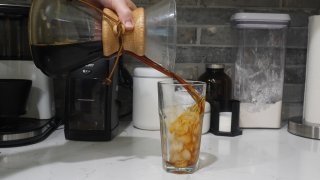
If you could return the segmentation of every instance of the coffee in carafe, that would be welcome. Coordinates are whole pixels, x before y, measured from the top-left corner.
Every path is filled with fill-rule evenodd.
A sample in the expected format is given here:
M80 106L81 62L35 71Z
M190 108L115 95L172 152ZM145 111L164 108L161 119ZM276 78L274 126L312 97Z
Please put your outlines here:
M47 75L52 76L62 75L71 71L79 68L79 66L91 63L103 57L102 48L102 42L98 41L91 41L93 42L88 42L69 44L44 45L31 45L31 49L34 60L37 67L43 70Z
M30 11L29 36L33 58L36 65L38 67L49 76L57 76L71 72L104 56L111 57L117 55L118 48L119 44L118 35L114 30L118 27L119 21L116 15L112 10L105 9L102 15L102 11L87 5L89 1L82 0L80 1L70 0L34 0ZM133 11L135 27L133 31L126 31L122 33L123 50L120 54L128 52L148 57L162 66L167 69L172 70L175 62L176 42L176 9L174 0L165 0L157 3L145 9L139 8ZM137 47L143 47L138 53ZM115 49L110 49L111 47L115 47ZM107 53L105 49L109 49Z

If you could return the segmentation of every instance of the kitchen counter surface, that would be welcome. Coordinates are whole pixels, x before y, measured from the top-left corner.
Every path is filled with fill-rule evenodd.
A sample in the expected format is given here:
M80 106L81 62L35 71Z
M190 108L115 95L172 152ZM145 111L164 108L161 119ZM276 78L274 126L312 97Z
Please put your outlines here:
M0 149L0 180L7 180L36 179L43 180L59 180L68 179L73 180L94 179L127 180L159 179L168 180L172 179L191 180L229 180L233 179L244 180L320 180L320 141L295 136L287 132L286 126L279 130L271 129L247 129L243 131L243 135L235 137L224 137L207 134L202 136L200 160L200 168L192 175L179 175L167 173L162 169L160 141L159 131L146 131L137 129L130 125L122 125L123 132L110 142L82 142L65 140L62 128L58 129L44 141L36 144L22 147Z

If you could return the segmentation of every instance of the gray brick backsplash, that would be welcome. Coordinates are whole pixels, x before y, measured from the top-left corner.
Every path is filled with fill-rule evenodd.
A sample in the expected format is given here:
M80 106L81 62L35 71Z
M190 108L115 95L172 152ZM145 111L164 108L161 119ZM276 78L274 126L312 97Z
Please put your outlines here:
M199 0L176 0L176 2L178 6L183 5L193 5L193 6L197 5Z
M177 63L175 66L175 73L176 73L185 79L190 80L197 80L199 76L199 69L200 69L204 68L199 66L203 66L202 64L198 63Z
M223 63L227 65L227 72L233 79L233 69L237 51L237 34L236 30L230 27L230 19L233 14L239 12L255 12L278 13L286 13L290 15L291 19L287 36L286 64L282 114L284 119L302 115L302 106L304 93L305 69L307 51L308 25L308 17L316 14L320 14L320 0L177 0L178 40L176 66L175 71L186 79L194 79L205 71L205 64L218 63ZM156 0L134 0L146 6L156 3ZM142 65L131 59L129 64L134 67Z
M289 10L285 10L281 11L284 13L288 13L290 15L291 19L290 23L290 27L307 27L308 25L308 20L309 16L317 14L317 12L316 10L304 9L290 9Z
M135 4L139 6L139 5L144 4L153 4L159 1L155 0L132 0Z
M204 49L200 47L194 46L188 47L190 46L181 46L177 47L177 54L176 63L191 63L191 62L195 63L199 63L203 62L203 61L206 57L206 53L203 53Z
M234 48L230 48L210 47L204 47L190 46L184 47L186 46L181 46L177 48L177 60L175 60L179 63L185 63L189 62L198 63L227 63L231 63L235 61L236 49Z
M176 0L176 4L179 5L189 5L192 6L190 5L194 6L197 5L198 1L199 0ZM133 0L134 3L138 5L142 4L143 5L147 5L154 4L160 1L158 0Z
M215 47L213 48L208 48L207 51L209 51L206 57L208 58L204 59L204 63L234 63L236 59L237 48L219 48Z
M178 44L195 44L197 40L197 28L195 27L178 27L177 30L177 40Z
M288 48L286 50L286 65L305 65L306 63L307 53L307 49Z
M303 103L283 103L282 108L282 119L284 120L288 120L288 119L293 117L302 116L303 112Z
M284 78L285 83L292 84L304 84L305 82L305 66L287 66L285 69L285 80Z
M240 11L234 8L192 8L188 7L186 8L178 8L177 13L178 11L177 17L179 26L180 25L225 25L230 24L230 18L234 13Z
M286 84L284 85L283 96L283 102L292 103L299 103L303 102L304 96L304 84Z
M305 48L307 47L308 37L308 29L306 28L290 28L288 29L287 40L287 47L294 47Z
M233 28L229 26L209 26L211 27L202 28L201 33L201 37L200 44L209 44L213 45L230 46L236 46L237 44L237 31Z
M224 6L241 7L279 7L280 3L280 0L200 0L200 5L206 6Z
M282 7L288 7L292 8L290 7L297 8L320 8L320 1L318 0L282 0Z
M230 27L230 19L233 14L239 12L255 12L278 13L286 13L290 15L291 19L287 35L286 65L285 70L285 80L283 98L283 105L282 114L284 119L302 115L305 75L305 66L307 57L308 17L316 14L320 14L320 0L177 0L177 13L178 27L177 40L178 44L177 49L177 56L175 70L178 74L187 79L197 79L205 70L205 65L213 63L222 63L226 64L226 73L233 78L234 68L237 52L237 34L236 30ZM61 89L65 88L61 82L55 84L58 113L63 115L63 94ZM137 60L129 56L125 55L122 60L131 73L135 67L145 66ZM158 2L160 0L133 0L138 6L147 7ZM254 39L262 39L258 33Z

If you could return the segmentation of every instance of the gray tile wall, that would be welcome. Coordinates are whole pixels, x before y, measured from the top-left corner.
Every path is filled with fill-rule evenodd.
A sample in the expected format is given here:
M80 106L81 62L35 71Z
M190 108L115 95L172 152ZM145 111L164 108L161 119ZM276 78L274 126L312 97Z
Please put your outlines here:
M205 63L226 63L228 67L232 68L235 61L236 46L235 30L230 27L230 19L231 15L237 12L264 12L289 13L292 19L288 30L285 75L284 94L283 119L302 114L303 99L305 76L306 53L308 32L307 28L308 24L308 17L319 13L320 4L319 0L177 0L178 39L178 43L176 65L176 72L186 78L195 79L204 72ZM157 0L132 0L139 6L148 6L157 2ZM140 66L134 62L128 60L127 66ZM233 71L228 70L229 74Z

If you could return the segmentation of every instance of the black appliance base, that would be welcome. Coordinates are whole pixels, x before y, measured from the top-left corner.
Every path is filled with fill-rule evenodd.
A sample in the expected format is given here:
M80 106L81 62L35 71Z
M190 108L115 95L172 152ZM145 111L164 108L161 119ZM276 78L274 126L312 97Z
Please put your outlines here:
M82 141L109 141L113 139L119 132L119 123L116 127L111 130L82 130L75 130L65 129L65 137L67 140Z
M50 119L41 120L32 118L0 118L0 147L14 147L27 145L36 143L41 141L45 139L60 125L60 121L54 118Z

